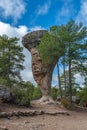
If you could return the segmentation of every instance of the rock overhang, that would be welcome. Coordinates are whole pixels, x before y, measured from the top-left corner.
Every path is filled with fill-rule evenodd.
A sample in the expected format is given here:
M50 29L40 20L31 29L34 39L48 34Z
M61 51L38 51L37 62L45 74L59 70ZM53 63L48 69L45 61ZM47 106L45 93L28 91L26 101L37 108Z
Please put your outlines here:
M31 48L33 48L37 46L39 44L40 40L47 31L48 30L38 30L36 31L35 31L28 33L24 36L23 36L22 40L23 46L24 46L28 49L29 49L30 52Z

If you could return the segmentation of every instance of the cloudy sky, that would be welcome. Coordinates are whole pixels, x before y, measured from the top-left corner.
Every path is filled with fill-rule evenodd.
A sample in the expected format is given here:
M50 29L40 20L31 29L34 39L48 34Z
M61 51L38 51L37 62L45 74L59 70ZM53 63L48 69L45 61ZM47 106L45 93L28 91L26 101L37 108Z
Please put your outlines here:
M0 35L5 34L6 34L10 37L11 37L15 36L20 38L20 44L22 45L21 41L22 37L23 36L28 32L41 29L49 29L49 27L53 25L57 25L66 24L70 19L74 19L77 22L82 21L84 25L87 25L87 0L0 0ZM26 69L22 72L22 76L24 80L29 80L33 83L35 84L35 82L32 75L31 66L31 57L27 49L24 49L24 52L26 56L24 65ZM55 72L53 78L53 82L55 85L57 80L56 76L56 73ZM78 78L78 79L79 80L81 78ZM80 76L76 76L78 77Z

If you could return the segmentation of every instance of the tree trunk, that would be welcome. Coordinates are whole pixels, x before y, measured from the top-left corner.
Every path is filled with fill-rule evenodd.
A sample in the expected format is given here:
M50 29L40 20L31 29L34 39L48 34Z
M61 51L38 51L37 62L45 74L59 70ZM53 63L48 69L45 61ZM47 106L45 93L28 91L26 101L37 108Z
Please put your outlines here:
M70 105L72 102L72 87L71 74L71 61L69 61L69 95Z
M61 84L60 77L59 66L57 62L57 67L58 77L58 81L60 93L61 100L62 98L62 93Z
M65 98L67 94L66 93L67 89L66 88L66 78L65 67L65 61L63 66L64 72L64 81L65 93Z
M70 106L72 102L72 85L71 72L71 56L70 55L71 55L70 51L71 53L70 42L69 44L69 96Z

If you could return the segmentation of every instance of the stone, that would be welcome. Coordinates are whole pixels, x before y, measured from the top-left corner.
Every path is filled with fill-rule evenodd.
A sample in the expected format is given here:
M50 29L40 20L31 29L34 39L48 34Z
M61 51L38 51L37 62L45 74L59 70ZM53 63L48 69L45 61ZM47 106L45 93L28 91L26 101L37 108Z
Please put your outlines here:
M27 34L23 37L22 42L25 47L29 49L29 51L33 48L37 46L39 44L40 40L47 31L45 30L37 30L39 31L35 31Z
M8 128L4 127L0 127L0 130L10 130Z
M2 85L0 85L0 98L5 102L10 102L12 97L11 96L10 89Z
M80 102L80 97L78 96L72 96L72 102L76 104L79 104Z
M50 97L51 93L51 89L52 73L55 66L58 61L58 57L53 60L52 64L46 65L48 64L43 64L43 62L40 56L39 52L37 48L37 45L41 44L40 43L41 38L46 34L44 33L48 33L47 32L46 30L37 30L39 31L35 31L27 34L22 38L22 42L24 46L28 49L31 54L32 58L32 68L33 76L38 85L38 87L39 85L42 93L41 103L42 102L44 102L44 96L45 98L45 103L47 99L47 102L53 102L51 98Z
M19 118L22 117L26 117L24 116L28 117L31 116L29 117L33 116L44 115L51 115L55 116L61 114L59 115L64 115L69 116L70 114L68 112L64 111L50 112L45 111L41 110L36 111L38 110L32 110L30 111L22 111L8 112L1 112L0 114L0 118L6 118L10 119L10 118L15 116Z

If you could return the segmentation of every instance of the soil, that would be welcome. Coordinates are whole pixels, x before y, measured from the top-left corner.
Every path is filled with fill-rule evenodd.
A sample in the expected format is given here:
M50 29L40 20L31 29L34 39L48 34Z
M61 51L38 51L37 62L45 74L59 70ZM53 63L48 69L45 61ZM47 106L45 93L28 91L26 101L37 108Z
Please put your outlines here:
M21 117L23 116L17 117L16 116L9 118L0 118L0 130L87 130L87 112L79 112L66 110L64 107L59 104L48 104L50 105L45 104L41 105L42 104L38 104L34 102L31 103L32 106L28 108L24 107L18 107L14 105L8 104L4 104L0 105L0 112L7 112L20 111L18 110L22 111L37 110L42 110L48 112L68 112L70 114L69 116L61 114L57 115L53 116L55 115L45 115L47 114L43 115L31 116Z

